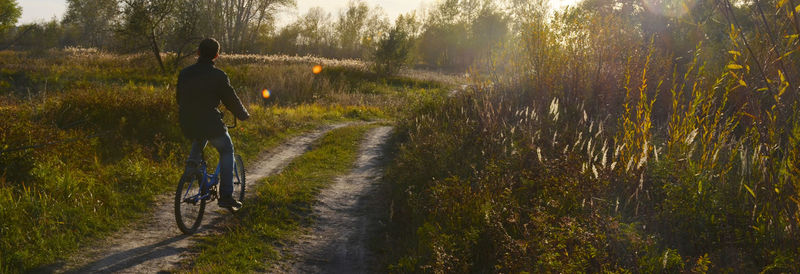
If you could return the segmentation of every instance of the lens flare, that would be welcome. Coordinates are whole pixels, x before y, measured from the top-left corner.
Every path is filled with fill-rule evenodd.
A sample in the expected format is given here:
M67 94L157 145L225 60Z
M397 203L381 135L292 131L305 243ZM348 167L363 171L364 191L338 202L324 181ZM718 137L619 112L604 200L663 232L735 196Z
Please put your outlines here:
M262 90L261 94L264 99L268 99L269 98L271 94L269 90L267 89L263 89L265 90Z
M312 68L312 72L315 74L319 74L322 70L322 66L320 65L316 65Z

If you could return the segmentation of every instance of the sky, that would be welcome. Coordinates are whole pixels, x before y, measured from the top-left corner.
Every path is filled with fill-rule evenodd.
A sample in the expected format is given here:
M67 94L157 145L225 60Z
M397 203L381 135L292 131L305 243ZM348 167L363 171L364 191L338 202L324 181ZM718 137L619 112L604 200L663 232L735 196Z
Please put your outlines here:
M45 21L48 21L53 18L61 19L66 11L66 1L62 0L17 0L17 2L23 9L22 15L19 19L18 24L22 24Z
M298 16L307 12L307 10L313 7L320 7L331 14L335 18L338 14L339 10L347 7L349 0L325 0L321 1L317 0L297 0L297 9L283 12L282 16L279 16L278 25L284 25L294 21ZM412 10L417 9L423 5L434 2L433 0L364 0L371 7L378 5L385 11L389 18L395 18L399 15L408 12Z
M22 15L17 24L47 21L54 18L61 19L66 10L66 0L16 0L23 9ZM278 15L279 21L278 25L284 25L294 20L298 16L305 13L310 7L321 7L335 16L337 15L339 10L345 8L349 0L297 0L297 8L284 10ZM390 18L393 19L399 15L435 2L435 0L364 0L371 6L381 6ZM577 0L551 0L551 7L558 8L575 2Z

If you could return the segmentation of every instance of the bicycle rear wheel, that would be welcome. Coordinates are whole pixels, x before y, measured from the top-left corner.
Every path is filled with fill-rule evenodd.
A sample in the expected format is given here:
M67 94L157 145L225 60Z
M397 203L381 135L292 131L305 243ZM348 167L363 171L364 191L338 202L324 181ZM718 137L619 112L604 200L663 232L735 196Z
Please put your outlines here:
M204 213L206 200L201 198L201 184L202 186L201 174L194 174L182 176L176 191L174 204L175 216L179 229L185 234L191 234L197 231L201 223Z
M246 183L245 168L242 159L240 155L236 154L235 157L234 175L233 180L234 198L243 203L245 196ZM238 189L238 195L235 195Z

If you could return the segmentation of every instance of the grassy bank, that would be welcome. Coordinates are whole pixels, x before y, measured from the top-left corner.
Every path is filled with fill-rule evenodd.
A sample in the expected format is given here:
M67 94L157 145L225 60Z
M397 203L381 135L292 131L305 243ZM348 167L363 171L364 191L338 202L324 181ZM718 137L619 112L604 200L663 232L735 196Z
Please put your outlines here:
M508 86L480 87L451 96L433 96L419 102L406 117L398 120L396 155L385 176L391 182L394 207L391 224L389 269L400 273L423 272L489 273L494 272L665 272L800 272L800 214L798 196L800 172L798 165L800 130L796 104L782 105L780 93L765 100L765 119L755 119L731 102L734 94L747 92L731 72L714 73L692 70L669 86L651 84L665 82L650 74L646 61L643 67L628 70L622 79L642 79L622 84L620 115L592 115L593 100L547 94L552 91L535 89L538 80ZM665 102L653 94L669 94ZM672 106L667 110L655 110L658 105Z
M303 224L308 222L308 214L319 190L330 184L338 176L346 174L352 167L357 157L359 145L365 132L372 127L367 124L336 129L330 132L314 145L312 150L296 159L282 172L264 179L261 185L251 190L255 192L255 197L247 201L245 207L226 229L225 234L205 238L197 248L199 255L191 266L191 272L220 273L237 273L257 271L264 271L278 256L275 243L287 240L294 235Z
M800 273L800 102L797 90L800 82L797 17L784 2L771 5L761 2L738 4L715 2L701 2L684 17L662 16L639 2L585 1L575 8L552 12L545 6L516 9L522 16L514 18L519 34L488 60L493 66L485 76L475 75L469 91L421 102L404 118L398 120L396 158L386 172L393 188L392 249L393 258L388 266L398 272L514 273L593 272L675 273L682 272L743 273Z

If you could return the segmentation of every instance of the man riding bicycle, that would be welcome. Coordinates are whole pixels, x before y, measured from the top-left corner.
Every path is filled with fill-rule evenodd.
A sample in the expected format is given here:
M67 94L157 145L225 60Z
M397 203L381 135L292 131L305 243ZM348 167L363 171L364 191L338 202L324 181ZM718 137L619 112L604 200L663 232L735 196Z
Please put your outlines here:
M198 56L197 63L185 68L179 73L177 87L177 102L179 106L179 120L182 131L187 138L193 141L191 152L187 161L187 169L197 167L199 162L203 159L203 149L209 141L217 150L220 156L220 193L218 205L224 208L238 208L243 205L232 197L233 189L234 148L226 127L222 119L222 114L218 108L221 101L239 120L247 120L250 116L233 89L226 73L214 66L214 61L219 55L220 45L214 38L207 38L200 42L197 52Z

